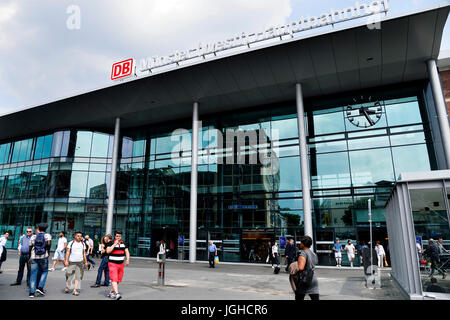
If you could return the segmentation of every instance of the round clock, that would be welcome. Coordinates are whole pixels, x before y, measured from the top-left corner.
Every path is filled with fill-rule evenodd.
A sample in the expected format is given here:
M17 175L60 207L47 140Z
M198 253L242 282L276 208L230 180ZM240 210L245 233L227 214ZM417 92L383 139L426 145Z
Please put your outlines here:
M354 104L347 106L346 112L346 116L349 121L354 125L361 128L368 128L374 126L381 118L383 112L382 107L379 101L372 101L372 97L365 98L363 95L358 98L353 98Z

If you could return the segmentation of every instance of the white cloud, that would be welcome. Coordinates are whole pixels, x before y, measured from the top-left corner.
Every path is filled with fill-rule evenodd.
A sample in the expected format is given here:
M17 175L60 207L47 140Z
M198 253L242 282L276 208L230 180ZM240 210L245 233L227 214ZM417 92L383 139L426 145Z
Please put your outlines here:
M139 59L154 55L165 55L175 50L196 47L199 41L221 40L225 37L232 36L242 31L253 32L270 25L284 23L291 13L290 0L150 0L100 0L58 1L42 0L38 2L24 2L10 1L0 7L0 46L0 111L15 108L38 104L109 84L109 74L112 63L124 58L133 57ZM66 21L69 16L66 12L67 6L77 4L81 10L81 30L70 30L66 28Z

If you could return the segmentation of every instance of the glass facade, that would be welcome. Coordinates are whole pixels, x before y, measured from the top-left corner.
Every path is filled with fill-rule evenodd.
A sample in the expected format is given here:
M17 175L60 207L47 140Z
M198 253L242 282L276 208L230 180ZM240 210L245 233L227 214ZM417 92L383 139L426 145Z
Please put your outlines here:
M295 102L249 109L233 113L202 117L202 130L199 135L197 259L206 260L206 244L209 239L217 241L221 261L266 261L266 242L290 236L297 237L303 234L302 190L296 108ZM317 251L323 264L332 263L330 246L336 238L355 241L368 241L367 199L372 198L377 240L387 241L384 206L392 186L401 172L436 170L428 126L419 95L402 97L379 99L381 109L377 123L369 128L362 128L349 121L348 104L336 100L328 105L307 102L308 143L314 230ZM111 134L84 130L71 129L0 145L0 228L12 230L15 240L7 243L16 248L18 238L25 228L42 220L47 221L53 236L63 229L70 238L73 232L79 230L91 235L104 233L111 169L111 161L114 138ZM122 131L119 156L113 229L123 229L132 255L156 257L156 242L165 238L172 258L187 258L189 243L189 218L191 162L191 120L158 126L154 125Z

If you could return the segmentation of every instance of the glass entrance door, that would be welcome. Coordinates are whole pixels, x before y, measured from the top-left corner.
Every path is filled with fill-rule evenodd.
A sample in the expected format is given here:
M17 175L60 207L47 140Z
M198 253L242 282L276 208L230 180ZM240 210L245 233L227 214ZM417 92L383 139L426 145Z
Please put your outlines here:
M333 251L332 249L334 244L335 236L335 232L334 228L319 228L315 230L315 235L316 253L318 257L320 265L335 265L334 260L335 262Z

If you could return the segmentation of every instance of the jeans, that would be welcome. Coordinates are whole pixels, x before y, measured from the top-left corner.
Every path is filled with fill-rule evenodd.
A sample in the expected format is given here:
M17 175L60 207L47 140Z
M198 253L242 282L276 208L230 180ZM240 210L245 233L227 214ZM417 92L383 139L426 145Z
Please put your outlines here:
M215 263L215 252L209 252L209 263L210 267L213 267L214 269L215 265L214 267Z
M95 265L95 261L94 261L90 259L91 255L90 254L86 254L86 257L87 261L93 265Z
M19 260L19 268L16 280L16 283L21 283L23 278L25 265L27 266L27 284L29 287L30 283L30 271L31 267L28 264L28 262L30 258L30 254L21 254Z
M36 291L36 287L38 277L39 278L39 282L37 286L39 288L44 288L48 273L48 258L45 258L41 259L30 259L31 267L30 284L29 293L33 295Z
M100 285L101 283L102 274L104 271L105 279L104 284L107 285L109 285L109 274L108 261L108 257L104 257L102 260L98 269L97 279L96 280L96 284Z

